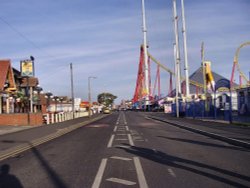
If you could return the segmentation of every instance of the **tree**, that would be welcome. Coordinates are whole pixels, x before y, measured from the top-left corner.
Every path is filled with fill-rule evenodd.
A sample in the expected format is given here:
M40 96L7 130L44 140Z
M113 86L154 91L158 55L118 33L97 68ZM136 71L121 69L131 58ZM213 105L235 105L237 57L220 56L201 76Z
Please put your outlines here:
M113 104L114 100L118 97L110 93L102 93L98 95L97 99L100 104L102 104L107 107Z

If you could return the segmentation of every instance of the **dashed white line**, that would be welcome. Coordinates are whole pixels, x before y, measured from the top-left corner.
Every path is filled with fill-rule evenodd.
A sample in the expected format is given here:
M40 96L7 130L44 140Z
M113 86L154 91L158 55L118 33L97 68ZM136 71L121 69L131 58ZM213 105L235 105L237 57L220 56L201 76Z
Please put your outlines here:
M113 132L116 132L118 127L116 126L115 125Z
M134 144L131 134L128 134L129 144L132 146L134 146Z
M140 188L148 188L148 187L144 174L141 164L141 163L138 157L133 157L135 166L136 167L136 171L138 178Z
M108 148L112 147L112 145L115 135L112 134L107 146Z
M105 180L109 181L121 184L126 185L134 185L137 183L130 181L117 178L110 178Z
M94 182L92 186L92 188L99 188L100 184L101 183L105 168L107 163L107 159L105 158L106 159L102 159L101 163L96 176Z
M128 161L132 160L133 159L123 157L113 156L109 158L121 160Z
M121 141L125 141L129 139L123 138L118 138L114 140Z
M168 171L170 175L176 178L176 174L174 172L171 168L168 168Z
M125 126L127 132L128 130L129 132L129 130L128 126Z

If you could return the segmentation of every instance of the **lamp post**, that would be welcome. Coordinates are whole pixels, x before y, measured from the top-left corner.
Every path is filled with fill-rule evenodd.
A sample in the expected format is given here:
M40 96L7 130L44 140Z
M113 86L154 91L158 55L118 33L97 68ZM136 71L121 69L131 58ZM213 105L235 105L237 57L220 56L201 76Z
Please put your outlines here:
M42 90L43 92L43 88L41 87L39 86L41 85L37 85L35 88L35 91L37 91L37 102L38 110L41 111L42 110L41 107L41 98L40 95Z
M59 97L58 96L54 96L53 100L55 101L55 114L57 111L57 102L59 101Z
M91 99L91 86L90 81L91 79L95 79L98 77L90 76L88 78L88 95L89 107L88 111L89 115L90 118L91 114L91 108L92 104Z
M63 98L62 97L59 99L60 103L61 112L63 112L63 107L62 102L63 104Z
M47 111L50 112L49 105L50 107L50 98L53 98L53 94L49 91L46 93L45 92L45 97L47 100Z

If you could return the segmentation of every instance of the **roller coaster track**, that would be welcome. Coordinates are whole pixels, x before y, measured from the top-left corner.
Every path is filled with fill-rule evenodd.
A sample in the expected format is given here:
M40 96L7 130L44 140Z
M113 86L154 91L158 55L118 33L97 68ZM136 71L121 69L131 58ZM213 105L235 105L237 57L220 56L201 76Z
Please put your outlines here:
M162 64L158 61L148 52L148 54L151 60L161 67L162 69L168 72L173 75L175 75L175 72L168 68L164 65ZM192 80L189 80L190 84L191 84L200 88L204 88L203 84L200 83ZM184 79L185 81L185 77L181 77L182 82Z
M241 72L240 66L238 61L239 55L239 53L241 49L242 48L248 45L250 45L250 41L247 42L243 43L237 48L237 49L235 53L234 59L232 72L231 77L231 86L233 86L234 76L235 71L235 67L237 67L237 69L241 78L243 78L246 82L246 86L250 86L250 82L242 71Z

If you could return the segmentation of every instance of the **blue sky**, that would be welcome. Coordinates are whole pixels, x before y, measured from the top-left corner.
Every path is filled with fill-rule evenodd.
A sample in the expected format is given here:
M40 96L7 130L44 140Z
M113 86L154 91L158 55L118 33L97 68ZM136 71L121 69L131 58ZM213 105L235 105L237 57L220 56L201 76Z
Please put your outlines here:
M141 0L107 0L103 1L97 0L45 0L41 1L27 0L1 0L0 25L0 59L11 59L13 66L19 69L20 60L27 59L31 55L35 57L35 72L45 92L49 90L56 95L70 95L70 75L69 64L73 62L74 76L75 96L87 100L87 84L88 76L97 76L98 78L92 81L93 101L100 92L110 92L118 96L116 103L123 99L132 99L135 87L139 60L139 48L143 40L142 29ZM188 57L190 70L190 74L200 66L201 58L200 50L202 40L205 44L205 59L212 61L212 70L230 79L235 51L240 44L250 40L250 0L212 0L208 1L194 0L185 0L185 6L187 33ZM147 21L149 52L163 64L173 69L174 63L173 50L174 34L173 29L172 0L145 0ZM250 69L250 45L241 50L239 61L241 69L247 76ZM162 95L168 94L169 85L169 75L161 70L162 80ZM152 83L154 82L156 65L152 64ZM177 0L178 13L180 17L180 0ZM180 41L182 46L182 36L180 31ZM181 48L182 66L183 64L183 54ZM181 32L181 21L178 26ZM236 73L236 82L238 77Z

